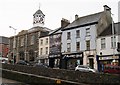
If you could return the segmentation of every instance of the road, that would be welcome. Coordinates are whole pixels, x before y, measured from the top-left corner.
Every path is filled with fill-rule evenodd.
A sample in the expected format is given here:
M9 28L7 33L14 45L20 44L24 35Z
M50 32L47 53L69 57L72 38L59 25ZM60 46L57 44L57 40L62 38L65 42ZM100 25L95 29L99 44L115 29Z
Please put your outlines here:
M1 78L0 76L0 83L21 83L17 81L4 78Z

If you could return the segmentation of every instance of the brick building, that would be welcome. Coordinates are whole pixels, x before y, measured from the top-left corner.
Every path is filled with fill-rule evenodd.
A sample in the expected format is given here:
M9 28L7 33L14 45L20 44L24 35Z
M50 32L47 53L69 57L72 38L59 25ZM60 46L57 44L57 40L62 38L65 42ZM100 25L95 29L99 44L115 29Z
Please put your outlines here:
M0 57L4 57L4 58L8 57L9 44L9 42L8 37L0 36Z

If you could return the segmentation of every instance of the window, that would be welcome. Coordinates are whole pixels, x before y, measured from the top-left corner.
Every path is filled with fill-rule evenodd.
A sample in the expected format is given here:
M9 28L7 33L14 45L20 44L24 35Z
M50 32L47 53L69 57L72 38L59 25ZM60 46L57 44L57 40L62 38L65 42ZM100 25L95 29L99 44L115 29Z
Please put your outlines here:
M67 52L70 52L71 48L71 44L69 43L67 43Z
M43 39L40 40L40 45L43 45Z
M86 42L86 50L90 50L90 40L89 40L87 41Z
M40 50L40 54L41 56L43 52L43 48L41 48Z
M76 42L76 51L80 51L80 42Z
M80 36L80 30L76 30L76 37L79 38Z
M46 46L48 43L48 38L46 38Z
M24 46L24 38L21 38L21 46Z
M67 32L67 39L71 39L71 33L69 32Z
M48 47L46 47L46 54L48 54Z
M35 40L34 41L35 37L34 35L32 36L31 37L31 43L29 44L33 45Z
M87 28L86 31L86 36L90 36L90 28Z
M116 46L116 37L114 35L114 40L113 42L113 37L111 37L111 48L115 48ZM113 47L113 43L114 41L114 45Z
M105 38L102 38L101 41L101 49L105 49Z

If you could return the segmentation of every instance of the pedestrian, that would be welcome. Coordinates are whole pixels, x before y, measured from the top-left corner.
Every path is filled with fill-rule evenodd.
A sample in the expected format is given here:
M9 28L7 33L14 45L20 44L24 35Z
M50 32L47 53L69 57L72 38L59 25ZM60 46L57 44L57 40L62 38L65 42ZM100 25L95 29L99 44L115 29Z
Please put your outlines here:
M104 72L104 64L102 64L102 72Z

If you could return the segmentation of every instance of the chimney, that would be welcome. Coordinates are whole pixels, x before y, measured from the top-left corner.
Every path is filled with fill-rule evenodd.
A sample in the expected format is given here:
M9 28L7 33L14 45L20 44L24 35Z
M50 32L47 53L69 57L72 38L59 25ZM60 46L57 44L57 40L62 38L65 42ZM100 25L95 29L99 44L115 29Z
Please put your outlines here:
M78 15L76 14L75 16L75 20L77 20L78 19Z
M110 11L112 9L108 6L106 5L102 6L104 7L104 11Z
M69 25L70 23L70 21L66 19L62 18L61 23L61 27L63 28Z

